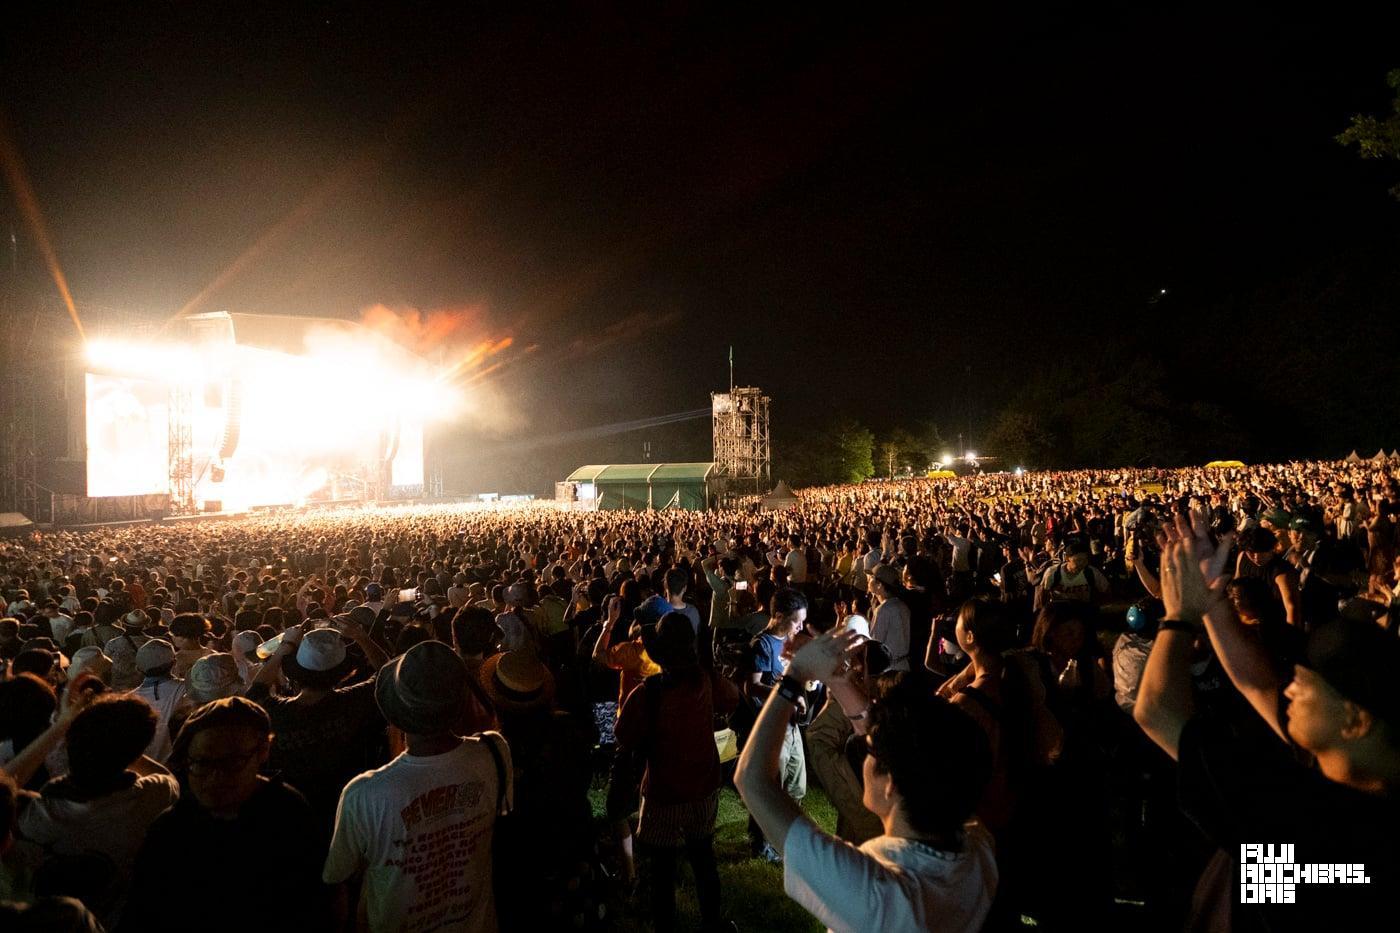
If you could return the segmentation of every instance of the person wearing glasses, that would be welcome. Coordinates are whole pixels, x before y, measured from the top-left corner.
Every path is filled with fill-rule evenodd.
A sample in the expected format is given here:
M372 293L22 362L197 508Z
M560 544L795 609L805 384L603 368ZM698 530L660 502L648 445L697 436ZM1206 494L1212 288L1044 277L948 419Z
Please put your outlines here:
M179 801L153 823L136 860L131 893L118 931L153 931L196 923L201 930L246 930L249 918L240 910L217 911L210 907L227 902L234 879L245 878L261 904L276 905L278 927L311 931L329 929L332 915L329 889L321 883L322 833L303 795L288 785L258 773L269 757L272 736L268 714L256 703L238 696L209 702L190 715L175 740L170 765L183 784Z
M903 671L880 679L870 702L848 681L848 656L859 642L858 632L844 627L820 635L793 652L787 672L767 700L740 759L734 782L748 808L783 859L785 892L832 931L976 931L982 928L996 892L997 871L990 834L971 818L991 773L991 752L985 732L964 712L936 695L928 677ZM783 790L778 767L787 723L805 681L824 682L864 742L854 747L865 752L860 768L864 805L882 821L883 833L857 847L822 831Z

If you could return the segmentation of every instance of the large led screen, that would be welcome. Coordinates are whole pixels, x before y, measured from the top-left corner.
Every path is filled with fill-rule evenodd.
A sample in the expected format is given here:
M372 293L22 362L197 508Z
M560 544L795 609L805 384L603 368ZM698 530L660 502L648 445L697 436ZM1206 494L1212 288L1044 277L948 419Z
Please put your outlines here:
M168 386L144 379L88 373L86 379L87 495L93 497L157 494L169 492Z

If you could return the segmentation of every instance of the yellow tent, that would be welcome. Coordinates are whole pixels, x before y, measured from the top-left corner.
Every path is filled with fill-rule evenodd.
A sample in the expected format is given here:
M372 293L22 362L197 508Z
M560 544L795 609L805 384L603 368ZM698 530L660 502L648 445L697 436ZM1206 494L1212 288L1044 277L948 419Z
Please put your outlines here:
M1209 469L1217 469L1240 468L1246 467L1243 462L1236 460L1225 460L1221 461L1211 461L1204 466Z
M927 472L927 478L944 479L949 479L956 478L956 472L949 470L932 470Z

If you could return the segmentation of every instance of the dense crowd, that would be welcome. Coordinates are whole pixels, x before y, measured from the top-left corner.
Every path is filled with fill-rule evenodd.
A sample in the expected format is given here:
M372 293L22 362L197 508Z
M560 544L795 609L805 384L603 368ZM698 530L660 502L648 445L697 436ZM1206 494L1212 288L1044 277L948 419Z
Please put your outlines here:
M298 930L543 930L606 928L626 902L655 930L676 929L680 856L688 861L705 930L733 929L713 843L721 789L733 784L748 809L751 855L782 865L786 894L834 931L1156 928L1289 929L1384 910L1384 885L1400 879L1400 650L1392 608L1400 586L1400 486L1387 463L1306 463L1245 468L1005 474L811 488L788 510L581 512L453 506L314 511L35 533L0 543L5 618L0 619L0 853L0 928L22 930L241 930L251 924ZM1294 903L1257 903L1241 846L1294 844L1298 863L1363 866L1370 884L1298 884ZM803 813L807 785L819 785L838 815L833 835ZM598 816L588 794L607 785Z

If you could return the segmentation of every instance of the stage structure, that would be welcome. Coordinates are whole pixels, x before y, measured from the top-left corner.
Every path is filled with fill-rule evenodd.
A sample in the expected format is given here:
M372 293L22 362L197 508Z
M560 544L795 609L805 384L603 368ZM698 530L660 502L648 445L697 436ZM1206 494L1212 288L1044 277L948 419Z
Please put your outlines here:
M193 315L137 342L119 335L87 340L83 365L83 459L86 465L86 495L90 498L167 496L171 513L238 511L252 507L412 498L425 494L424 450L426 425L455 411L455 390L436 382L428 363L367 328L340 319L218 313Z
M726 494L730 496L761 495L771 487L771 460L769 412L771 400L757 387L732 387L728 393L712 393L713 454L717 475L722 479Z

